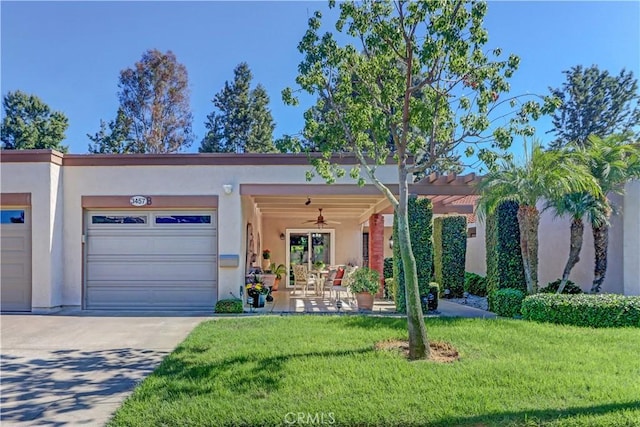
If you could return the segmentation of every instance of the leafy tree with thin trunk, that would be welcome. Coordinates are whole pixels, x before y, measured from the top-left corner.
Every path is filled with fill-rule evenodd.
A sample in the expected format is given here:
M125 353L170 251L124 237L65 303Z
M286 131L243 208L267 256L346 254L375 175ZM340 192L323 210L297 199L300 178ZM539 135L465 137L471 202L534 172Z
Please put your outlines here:
M65 132L69 125L67 117L62 112L56 111L51 111L50 107L37 97L18 90L13 92L8 92L3 99L4 118L1 127L1 148L22 150L27 149L53 149L63 152L67 152L67 147L60 144L65 138Z
M276 148L273 142L273 131L275 126L268 106L269 102L268 94L262 85L257 85L255 89L251 89L252 74L248 64L243 62L234 69L234 82L226 82L222 90L216 94L212 102L216 109L208 115L205 124L207 132L201 143L199 152L233 152L237 153L250 152L275 152Z
M586 69L579 65L564 72L567 79L561 88L550 89L552 94L562 100L562 104L555 112L553 118L554 132L558 138L551 144L551 148L558 148L573 144L583 147L589 146L589 137L593 135L603 138L617 133L634 132L637 140L640 123L640 95L638 91L638 84L631 71L622 70L618 76L609 74L607 70L600 70L595 64Z
M539 142L534 142L531 152L527 154L524 164L518 164L511 160L504 161L500 168L489 173L483 178L478 187L481 196L477 203L481 216L494 211L501 202L513 201L519 204L517 215L520 234L520 243L527 290L529 294L536 293L538 288L538 237L539 215L537 204L542 201L558 199L569 193L584 191L599 195L599 188L595 180L584 165L576 161L573 154L565 150L544 151Z
M189 146L193 140L192 127L192 117L189 102L188 74L185 66L179 63L175 55L170 51L163 53L154 49L145 52L140 61L136 62L132 68L128 68L120 72L118 96L121 110L129 123L129 138L134 141L129 151L140 153L176 153Z
M399 0L394 2L365 1L340 3L340 14L335 27L340 40L350 39L354 44L339 44L333 33L320 34L322 13L318 11L309 19L309 26L298 47L303 56L296 81L300 90L318 97L316 104L305 113L304 139L310 141L317 154L309 157L314 170L307 173L308 180L318 173L329 184L348 173L343 166L332 161L332 153L352 153L359 163L349 170L349 176L364 186L366 176L386 197L393 206L397 221L397 234L404 272L410 359L429 358L429 348L423 315L420 305L416 265L411 246L407 212L408 184L414 176L464 152L469 156L475 154L491 166L498 157L495 148L509 148L514 134L532 134L533 130L527 123L527 118L552 110L551 101L541 105L533 99L521 103L518 97L499 97L509 90L508 80L518 66L519 60L514 54L501 61L499 48L485 54L483 47L489 38L482 25L487 5L482 2L408 2ZM377 166L386 163L391 154L396 159L398 174L398 192L387 187L376 175ZM283 100L290 105L297 105L297 97L291 88L283 90ZM520 104L519 111L509 118L501 107L513 109ZM500 127L489 119L499 111Z

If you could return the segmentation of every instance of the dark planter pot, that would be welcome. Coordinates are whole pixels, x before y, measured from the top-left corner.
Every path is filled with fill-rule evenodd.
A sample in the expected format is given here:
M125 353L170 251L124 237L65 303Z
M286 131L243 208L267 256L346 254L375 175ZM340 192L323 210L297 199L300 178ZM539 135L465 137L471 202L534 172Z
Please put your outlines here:
M247 294L251 301L247 301L255 308L257 308L264 307L266 298L266 296L257 292L248 291Z
M422 307L423 312L432 311L433 311L437 310L438 306L438 295L430 292L429 294L425 295L421 295L420 299Z

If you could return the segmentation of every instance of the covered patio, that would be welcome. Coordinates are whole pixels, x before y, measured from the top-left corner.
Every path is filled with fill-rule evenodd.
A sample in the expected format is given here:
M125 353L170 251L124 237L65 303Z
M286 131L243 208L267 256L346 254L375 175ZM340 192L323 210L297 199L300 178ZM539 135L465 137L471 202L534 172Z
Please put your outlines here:
M242 184L238 187L247 224L245 267L247 274L252 268L268 266L262 259L262 252L268 249L270 253L269 263L283 264L287 270L275 295L274 311L307 312L318 312L347 311L355 309L355 304L345 300L340 310L328 297L319 297L314 294L306 296L289 293L293 286L292 265L305 263L311 271L315 262L320 262L327 266L344 265L366 266L383 273L384 258L392 257L392 238L393 210L389 202L374 185L359 186L350 184ZM409 186L409 193L432 199L434 215L463 214L469 218L469 236L475 236L475 185L480 179L474 174L458 176L454 174L443 175L433 174ZM388 312L396 310L392 302L383 300L381 291L377 296L374 311ZM389 187L397 194L399 185L392 183Z

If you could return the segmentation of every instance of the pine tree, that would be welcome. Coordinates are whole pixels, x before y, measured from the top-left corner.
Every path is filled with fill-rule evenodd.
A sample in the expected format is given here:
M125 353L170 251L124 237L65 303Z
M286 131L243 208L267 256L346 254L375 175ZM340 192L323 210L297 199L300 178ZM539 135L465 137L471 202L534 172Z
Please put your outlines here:
M65 132L69 125L67 117L62 112L56 111L51 111L50 107L36 96L19 91L8 92L3 99L4 116L1 127L1 140L0 149L53 149L63 152L67 152L67 147L60 144L65 138Z
M584 148L588 147L590 135L605 138L614 134L620 134L631 131L637 139L640 134L640 95L638 91L638 83L631 71L622 70L619 75L612 75L606 70L601 70L595 65L585 69L579 65L563 72L568 78L561 88L551 89L552 94L562 100L562 104L555 112L553 116L554 133L558 136L551 144L551 148L559 148L571 143L575 143Z
M273 131L275 126L268 106L269 102L268 94L262 85L258 84L255 89L251 92L251 104L250 108L251 120L251 129L247 140L246 147L246 152L272 152L277 151L273 142Z
M117 154L143 152L145 146L137 146L134 141L130 136L132 121L127 118L122 108L119 108L116 119L107 123L101 120L100 125L100 130L92 136L87 134L88 138L94 143L89 145L89 153L94 154Z
M269 98L263 87L259 84L252 92L251 87L252 74L247 64L242 62L234 70L234 82L227 81L221 91L217 93L212 101L215 107L214 111L208 115L205 124L207 132L201 143L199 152L270 152L275 151L272 136L274 126L272 117L268 108Z

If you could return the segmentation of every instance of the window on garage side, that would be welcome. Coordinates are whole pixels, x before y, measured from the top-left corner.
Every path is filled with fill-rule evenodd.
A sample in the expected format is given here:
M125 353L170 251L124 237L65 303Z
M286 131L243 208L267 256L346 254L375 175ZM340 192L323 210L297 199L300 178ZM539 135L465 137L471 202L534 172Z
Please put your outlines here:
M16 210L4 209L0 211L0 224L24 224L25 220L25 210Z
M155 217L155 223L158 224L211 224L211 215L159 215Z
M147 217L143 215L140 216L136 215L127 216L123 215L92 215L92 224L147 224Z

